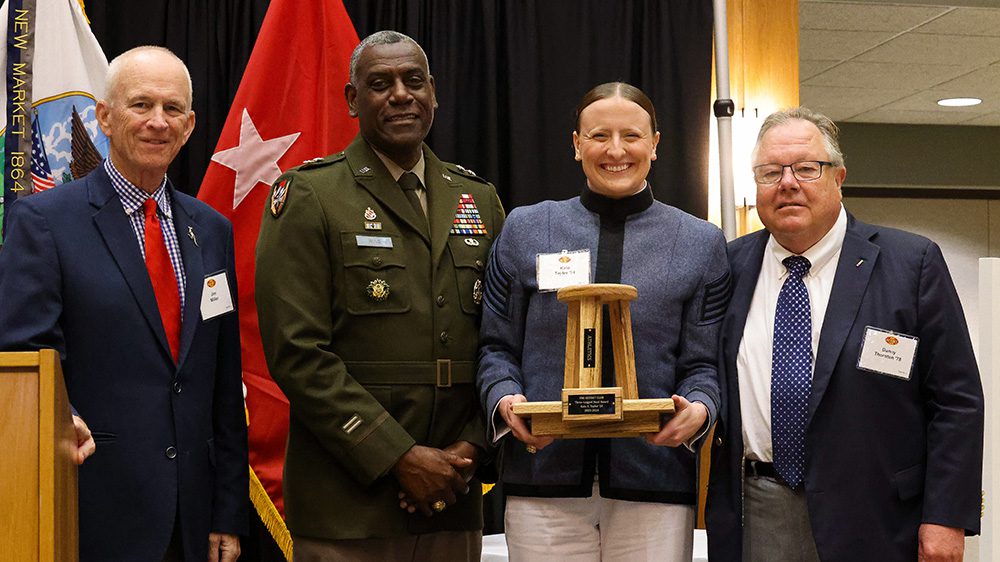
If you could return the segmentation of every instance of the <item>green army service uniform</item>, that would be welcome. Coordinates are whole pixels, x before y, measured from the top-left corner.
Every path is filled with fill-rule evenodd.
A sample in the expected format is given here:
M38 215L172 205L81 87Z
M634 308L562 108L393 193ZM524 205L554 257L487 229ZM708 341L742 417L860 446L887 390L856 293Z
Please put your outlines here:
M413 444L442 448L462 439L485 449L485 433L474 385L483 272L490 246L502 226L504 214L494 187L460 166L442 162L424 145L427 219L417 213L376 154L359 135L343 153L305 164L282 175L274 185L262 220L256 258L256 296L263 347L271 375L290 401L290 424L284 476L284 495L288 527L296 535L329 540L402 536L442 531L468 531L482 528L481 486L473 479L470 492L444 511L428 517L399 509L399 485L389 470Z

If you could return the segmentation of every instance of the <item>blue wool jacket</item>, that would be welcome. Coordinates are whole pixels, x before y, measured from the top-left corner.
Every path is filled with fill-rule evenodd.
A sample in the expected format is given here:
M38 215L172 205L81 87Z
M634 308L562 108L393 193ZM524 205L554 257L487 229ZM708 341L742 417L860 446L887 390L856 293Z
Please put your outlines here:
M729 294L729 275L724 236L715 226L652 199L646 190L647 208L625 218L620 282L637 287L638 297L631 304L638 387L640 398L668 397L675 393L708 406L710 424L715 420L720 403L716 364L718 332ZM539 292L536 277L536 255L589 249L592 281L596 267L602 216L588 209L595 194L585 192L588 206L578 197L564 201L549 201L513 210L492 250L486 276L477 383L488 420L502 397L522 393L531 401L560 400L563 382L567 306L557 300L555 292ZM602 497L638 501L695 504L695 454L683 447L673 448L652 446L640 438L560 440L532 455L520 442L508 435L501 443L502 451L498 460L506 494L542 497L590 497L596 469ZM501 420L488 424L491 441Z

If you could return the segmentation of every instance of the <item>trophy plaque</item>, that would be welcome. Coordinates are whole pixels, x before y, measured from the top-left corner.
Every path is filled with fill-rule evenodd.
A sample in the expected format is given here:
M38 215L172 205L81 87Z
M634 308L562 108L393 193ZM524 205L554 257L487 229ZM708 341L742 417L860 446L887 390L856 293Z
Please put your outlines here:
M637 291L633 286L617 284L571 285L558 290L557 299L568 304L564 381L561 401L525 402L514 404L513 413L524 418L530 418L532 433L539 436L553 436L561 438L634 437L644 433L657 433L661 427L661 414L674 412L673 402L670 398L639 399L638 394L629 303L637 297ZM608 309L613 348L615 387L601 387L602 369L602 316L605 303Z

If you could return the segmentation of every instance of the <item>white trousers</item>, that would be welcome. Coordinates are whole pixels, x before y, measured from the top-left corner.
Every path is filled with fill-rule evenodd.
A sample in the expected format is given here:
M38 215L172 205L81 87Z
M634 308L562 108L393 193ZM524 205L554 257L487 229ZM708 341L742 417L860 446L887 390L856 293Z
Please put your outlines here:
M601 498L596 482L590 498L543 498L508 496L505 515L505 535L511 562L557 561L570 560L577 562L639 562L643 561L688 562L692 560L695 511L694 506L629 501Z

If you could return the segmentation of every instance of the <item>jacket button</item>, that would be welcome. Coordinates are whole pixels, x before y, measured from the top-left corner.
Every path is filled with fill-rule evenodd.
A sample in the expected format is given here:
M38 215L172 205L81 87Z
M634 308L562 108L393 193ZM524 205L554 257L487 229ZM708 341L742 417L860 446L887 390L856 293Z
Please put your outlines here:
M717 446L721 446L723 443L723 439L720 437L716 437L715 439L715 443Z
M172 386L174 394L180 394L182 390L182 385L179 381L175 381Z
M175 447L173 446L169 446L165 451L165 456L169 459L175 459L177 455L177 451Z
M440 295L436 297L436 303L439 307L443 307L445 304L445 297L442 295Z
M439 337L441 343L448 343L449 337L449 335L447 331L442 331Z
M376 256L372 258L372 261L373 265L377 266L381 266L383 264L383 260L380 256Z
M478 271L482 271L484 266L484 262L481 260L476 260L475 265L475 266Z

